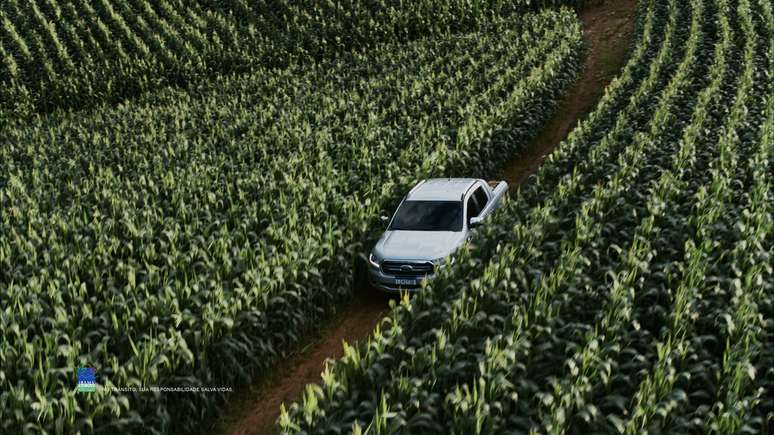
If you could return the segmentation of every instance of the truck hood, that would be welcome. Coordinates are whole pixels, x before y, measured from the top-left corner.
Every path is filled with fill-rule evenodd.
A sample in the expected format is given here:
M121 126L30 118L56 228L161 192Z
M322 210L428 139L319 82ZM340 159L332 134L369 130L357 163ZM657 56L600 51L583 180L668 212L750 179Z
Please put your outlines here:
M464 232L439 231L386 231L380 239L373 250L374 255L379 259L398 260L433 260L445 257L455 251L466 239Z

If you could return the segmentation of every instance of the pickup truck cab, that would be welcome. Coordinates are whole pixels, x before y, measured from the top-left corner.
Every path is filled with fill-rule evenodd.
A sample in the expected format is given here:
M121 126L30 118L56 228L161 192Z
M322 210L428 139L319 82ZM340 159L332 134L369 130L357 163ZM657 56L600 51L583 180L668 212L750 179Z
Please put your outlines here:
M411 292L420 289L422 281L432 276L436 268L444 266L447 262L453 262L452 254L469 238L473 229L484 222L487 216L499 207L508 188L506 181L488 183L481 179L463 178L426 179L420 182L404 197L395 213L389 221L389 225L368 257L368 279L371 286L388 293L398 293L403 290Z

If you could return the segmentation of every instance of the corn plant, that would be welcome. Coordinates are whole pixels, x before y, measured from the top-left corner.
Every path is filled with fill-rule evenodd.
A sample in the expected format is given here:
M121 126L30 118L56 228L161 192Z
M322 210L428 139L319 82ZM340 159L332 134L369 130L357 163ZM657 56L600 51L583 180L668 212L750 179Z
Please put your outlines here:
M285 68L292 64L308 64L355 51L367 51L383 43L406 42L427 37L475 31L497 17L514 16L543 7L558 7L563 4L581 7L583 0L502 2L489 0L472 2L457 0L440 5L430 1L408 4L391 0L382 2L302 2L286 1L256 3L202 0L194 2L129 0L109 1L9 0L0 5L0 40L10 47L3 56L14 61L23 72L15 79L8 73L0 71L0 84L14 87L4 93L18 97L0 99L0 113L15 120L61 109L83 108L105 103L112 104L167 85L194 86L218 75L253 72L263 68ZM89 36L100 46L95 52L82 50ZM20 95L28 99L22 103L17 100Z
M9 128L0 148L1 178L0 303L9 318L3 325L2 381L0 431L15 433L33 420L37 431L84 434L92 430L188 432L213 413L223 397L211 394L166 395L99 390L90 396L73 393L72 367L89 364L96 368L105 387L237 384L259 377L351 296L351 263L374 236L379 211L390 208L418 177L493 172L503 154L518 154L547 117L577 72L582 43L580 23L570 9L491 20L478 31L389 44L308 65L297 64L284 69L265 69L243 76L224 76L207 86L148 94L112 109L52 115ZM137 55L142 32L161 25L161 15L130 16L126 5L98 2L93 10L124 43L127 54ZM387 432L394 410L387 405L370 427Z
M375 422L408 433L502 433L508 431L561 433L762 432L769 430L772 411L771 353L763 343L771 332L770 257L772 250L769 152L771 80L771 5L743 0L697 0L689 2L655 0L641 3L638 38L627 65L597 107L547 160L537 175L459 255L457 268L444 271L415 297L397 307L372 339L328 368L312 407L305 399L284 409L279 424L284 433L327 433L353 427L366 428ZM380 409L390 409L387 423Z

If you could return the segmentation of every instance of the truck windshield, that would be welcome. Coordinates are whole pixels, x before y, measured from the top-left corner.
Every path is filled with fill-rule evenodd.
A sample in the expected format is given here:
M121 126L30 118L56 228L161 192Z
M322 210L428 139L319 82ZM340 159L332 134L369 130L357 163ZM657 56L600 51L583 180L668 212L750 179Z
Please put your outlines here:
M404 201L396 213L389 230L428 231L455 231L457 232L462 230L462 202L458 201Z

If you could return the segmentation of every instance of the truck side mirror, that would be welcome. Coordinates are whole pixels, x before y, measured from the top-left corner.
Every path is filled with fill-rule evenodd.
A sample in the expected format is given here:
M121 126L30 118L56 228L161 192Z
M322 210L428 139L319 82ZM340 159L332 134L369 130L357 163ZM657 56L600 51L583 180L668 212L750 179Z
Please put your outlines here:
M469 222L469 226L470 228L474 228L479 226L483 224L483 220L485 220L481 217L477 216L472 218L471 218Z
M380 217L380 221L385 224L389 222L390 219L389 216L383 215L381 216Z

